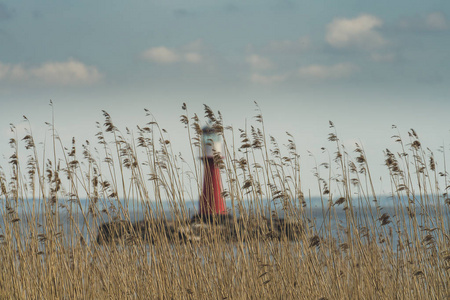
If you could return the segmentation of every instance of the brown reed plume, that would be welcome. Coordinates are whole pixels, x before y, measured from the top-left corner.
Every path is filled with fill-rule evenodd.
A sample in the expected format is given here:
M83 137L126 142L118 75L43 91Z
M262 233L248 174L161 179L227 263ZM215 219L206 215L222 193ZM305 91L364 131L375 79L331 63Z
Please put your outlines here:
M215 162L220 166L223 182L223 196L226 200L232 217L223 222L190 218L198 212L189 210L202 188L202 164L198 159L202 154L202 120L183 103L180 121L186 132L186 151L180 154L149 110L144 111L148 122L133 129L116 127L110 114L103 110L104 122L97 122L95 142L72 139L70 145L63 145L53 119L48 125L52 137L50 143L39 144L33 136L31 123L24 117L29 127L24 137L20 137L12 124L11 152L8 162L0 167L0 260L2 264L0 279L0 299L105 299L250 299L447 299L450 294L450 211L449 185L444 146L436 155L423 145L416 131L411 129L405 141L394 125L394 148L384 150L389 195L377 195L370 165L381 163L370 161L361 142L348 150L341 141L334 123L329 123L328 145L319 153L310 153L311 158L325 157L324 162L316 162L313 171L318 186L303 186L310 170L303 170L302 161L310 158L299 155L294 133L287 133L280 141L267 133L261 108L256 104L255 120L241 129L226 125L222 114L204 105L204 118L222 137L224 144L223 156L215 156ZM312 190L320 197L311 197Z

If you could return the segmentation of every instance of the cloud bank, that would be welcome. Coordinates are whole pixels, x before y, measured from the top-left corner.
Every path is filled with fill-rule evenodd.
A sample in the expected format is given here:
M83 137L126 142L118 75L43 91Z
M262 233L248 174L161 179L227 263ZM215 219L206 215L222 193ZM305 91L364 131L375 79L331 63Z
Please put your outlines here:
M259 70L269 69L273 67L273 63L267 58L256 54L252 54L252 55L247 56L246 61L253 69L261 69Z
M415 31L443 31L449 29L449 22L446 17L442 12L433 12L426 15L418 16L414 17L406 18L400 21L399 25L401 29Z
M250 76L250 80L252 83L264 85L270 85L275 83L279 83L284 81L288 78L287 77L286 75L265 75L258 73L254 73Z
M328 66L326 65L312 65L300 68L298 71L298 74L301 78L306 79L322 80L325 79L338 79L345 78L350 76L354 73L360 69L356 65L349 63L339 63L337 64Z
M201 41L196 41L179 48L170 48L163 46L153 47L148 49L141 53L141 58L145 60L160 64L188 63L194 64L198 64L204 61L204 55L201 53L203 46Z
M327 26L326 41L332 46L336 48L355 48L369 50L377 49L383 46L388 42L385 39L376 29L381 27L383 24L382 20L372 15L364 14L352 19L340 18L335 19Z
M445 16L442 13L438 12L434 12L436 13L431 13L426 16L425 21L425 27L431 30L444 30L448 29L448 23Z
M0 82L4 81L11 82L23 82L53 85L60 85L64 86L73 85L89 85L98 82L103 76L96 67L86 65L72 58L65 62L48 62L36 67L26 67L21 64L5 64L0 62Z

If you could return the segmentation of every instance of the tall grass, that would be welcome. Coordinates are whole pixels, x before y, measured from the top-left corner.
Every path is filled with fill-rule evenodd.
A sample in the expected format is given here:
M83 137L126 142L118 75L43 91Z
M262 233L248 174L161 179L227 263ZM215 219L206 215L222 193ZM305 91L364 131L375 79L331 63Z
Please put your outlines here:
M266 133L262 114L258 106L254 124L240 130L224 125L222 116L205 105L205 118L224 139L224 156L215 156L215 163L221 168L224 191L233 218L224 223L207 220L192 221L187 205L201 193L203 173L200 118L183 104L181 122L186 128L188 158L176 153L166 133L147 109L148 123L133 130L119 131L109 114L104 111L104 122L97 124L97 141L78 143L74 137L71 145L63 145L53 122L48 124L53 139L40 148L34 139L30 126L25 137L19 137L14 127L9 163L1 167L0 180L1 193L0 298L23 299L87 299L124 298L141 299L255 299L444 299L450 296L450 243L448 183L444 148L440 154L442 165L432 152L422 145L415 131L411 130L406 141L396 134L397 150L385 150L385 163L389 176L391 206L383 207L376 192L364 148L358 144L350 153L340 141L334 124L330 121L330 140L329 161L317 165L313 170L322 207L320 223L314 211L309 190L314 188L302 186L303 170L293 135L287 133L287 144L281 147L277 140Z

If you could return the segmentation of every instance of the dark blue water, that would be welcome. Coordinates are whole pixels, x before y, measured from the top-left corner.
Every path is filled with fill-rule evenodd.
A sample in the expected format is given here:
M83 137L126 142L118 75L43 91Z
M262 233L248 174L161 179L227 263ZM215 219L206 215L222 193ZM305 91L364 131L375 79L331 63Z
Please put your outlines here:
M294 208L286 215L283 204L279 201L261 201L258 205L250 201L240 202L234 201L235 214L238 218L242 214L252 213L261 215L300 220L314 232L318 234L330 234L324 230L331 228L331 234L336 237L344 234L349 225L363 232L364 228L378 228L379 232L390 232L394 234L393 241L397 241L396 232L406 230L411 232L413 219L417 221L417 227L425 236L429 230L442 225L437 223L441 219L446 230L450 232L448 206L442 204L440 208L443 212L436 214L437 203L425 203L419 199L408 200L404 199L393 199L382 195L376 202L372 200L353 200L352 210L348 209L345 203L332 205L338 198L329 201L316 197L307 200L303 203L290 202L287 206ZM79 201L69 201L61 198L50 210L58 217L59 231L68 234L82 235L88 240L93 239L89 235L89 228L93 232L103 223L121 219L133 222L149 218L164 218L170 221L176 218L186 219L198 213L198 201L186 201L182 203L174 203L169 201L149 202L106 200L100 200L95 203L85 198ZM5 200L2 200L0 208L2 216L0 220L0 232L4 233L6 219L10 220L18 217L20 226L25 234L30 226L35 226L39 232L44 232L45 224L45 219L42 213L44 205L42 202L29 200L8 203L16 213L8 217ZM233 205L232 200L227 200L226 205L231 214ZM349 213L354 215L352 224L347 223ZM411 218L407 210L414 211L415 218ZM397 209L403 207L403 212ZM444 199L438 199L443 203ZM385 218L381 218L384 214ZM70 232L74 230L78 232Z

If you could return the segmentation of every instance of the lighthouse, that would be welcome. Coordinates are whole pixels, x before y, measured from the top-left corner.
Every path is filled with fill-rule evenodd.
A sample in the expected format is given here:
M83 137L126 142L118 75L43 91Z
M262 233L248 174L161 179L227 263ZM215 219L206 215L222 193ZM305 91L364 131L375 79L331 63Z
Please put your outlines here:
M222 194L222 185L219 166L215 163L214 156L222 157L222 145L220 137L213 127L207 126L202 129L202 159L204 166L203 188L199 203L199 212L202 217L208 217L213 215L226 216L227 212L224 200Z

